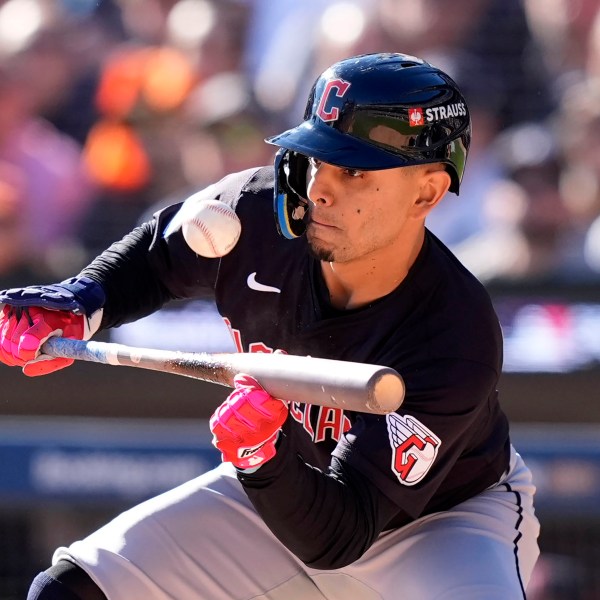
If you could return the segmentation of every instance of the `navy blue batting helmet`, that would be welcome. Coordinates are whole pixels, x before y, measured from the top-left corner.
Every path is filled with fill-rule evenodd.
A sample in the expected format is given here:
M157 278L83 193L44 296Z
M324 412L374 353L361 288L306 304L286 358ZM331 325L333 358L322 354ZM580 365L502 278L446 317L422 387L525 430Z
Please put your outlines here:
M362 170L375 170L438 162L445 164L451 177L450 190L458 195L470 143L470 118L466 101L454 81L445 72L420 59L400 53L378 53L357 56L340 61L329 68L316 80L309 97L303 121L299 126L265 140L281 148L275 159L276 182L275 197L276 218L280 232L286 237L295 238L304 232L303 208L306 204L306 178L309 156L340 167Z

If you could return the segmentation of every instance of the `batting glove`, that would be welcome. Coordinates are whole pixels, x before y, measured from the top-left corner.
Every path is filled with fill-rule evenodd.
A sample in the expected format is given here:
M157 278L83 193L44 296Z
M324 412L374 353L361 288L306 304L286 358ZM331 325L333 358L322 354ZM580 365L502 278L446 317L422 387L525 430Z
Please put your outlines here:
M75 339L89 339L100 326L104 296L102 289L96 282L87 278L73 278L58 284L11 289L0 292L0 361L10 366L21 366L25 375L30 376L44 375L66 367L74 363L73 359L54 358L41 354L40 348L51 336L60 336Z
M280 430L288 415L288 407L287 403L268 394L254 378L240 374L234 378L235 389L217 409L210 419L210 428L213 434L213 445L221 452L223 461L230 462L240 469L256 469L274 457L276 452L275 444Z

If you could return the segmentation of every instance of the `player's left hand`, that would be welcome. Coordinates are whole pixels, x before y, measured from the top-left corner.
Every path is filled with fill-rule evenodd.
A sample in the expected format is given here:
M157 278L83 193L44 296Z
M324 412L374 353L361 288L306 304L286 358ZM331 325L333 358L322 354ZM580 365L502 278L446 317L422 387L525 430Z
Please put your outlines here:
M240 374L234 378L235 389L217 409L210 419L210 428L213 434L213 444L222 454L223 460L232 463L239 469L257 468L273 458L276 452L275 445L279 432L288 415L288 407L287 403L268 394L257 381L248 375Z

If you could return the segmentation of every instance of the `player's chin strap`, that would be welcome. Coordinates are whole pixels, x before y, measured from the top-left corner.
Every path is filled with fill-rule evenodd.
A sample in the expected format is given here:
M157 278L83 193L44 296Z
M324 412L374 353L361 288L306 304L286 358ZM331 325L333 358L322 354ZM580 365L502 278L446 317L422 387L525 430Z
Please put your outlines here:
M309 165L307 156L282 148L277 153L275 159L274 212L279 233L288 239L293 239L302 235L306 228L305 218L307 210L307 200L306 179Z

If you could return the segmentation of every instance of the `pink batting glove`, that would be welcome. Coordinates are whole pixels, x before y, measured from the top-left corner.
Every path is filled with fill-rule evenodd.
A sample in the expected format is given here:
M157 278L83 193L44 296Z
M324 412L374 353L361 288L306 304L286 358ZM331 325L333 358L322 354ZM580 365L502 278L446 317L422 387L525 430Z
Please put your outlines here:
M240 469L257 468L273 458L276 452L275 445L279 431L288 416L288 407L287 403L268 394L257 381L248 375L240 374L234 378L235 389L217 409L210 419L210 428L213 434L213 445L221 452L223 461L230 462Z
M70 359L58 358L52 359L44 355L40 355L40 346L52 336L61 336L74 339L84 339L84 317L67 311L59 311L35 307L19 308L5 305L0 313L0 362L12 366L21 366L25 375L34 377L47 374L71 365L74 361Z

